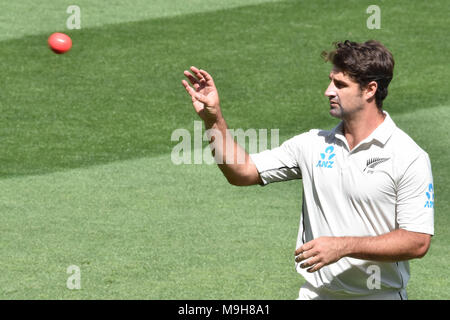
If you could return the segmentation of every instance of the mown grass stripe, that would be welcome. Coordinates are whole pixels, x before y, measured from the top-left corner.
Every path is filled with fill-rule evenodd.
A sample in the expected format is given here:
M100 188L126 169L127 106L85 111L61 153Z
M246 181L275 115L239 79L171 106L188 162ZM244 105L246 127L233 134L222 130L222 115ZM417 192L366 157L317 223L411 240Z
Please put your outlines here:
M180 83L183 70L195 63L213 73L221 94L223 110L231 128L278 128L284 138L306 129L305 123L316 123L318 127L332 128L337 122L326 115L327 103L323 95L330 66L321 61L319 53L337 39L346 38L350 29L353 39L367 39L375 36L387 44L395 54L399 79L394 78L385 106L391 114L420 109L426 106L443 104L449 99L435 79L445 78L445 56L434 55L431 62L429 52L438 52L446 46L445 41L428 41L428 36L435 33L434 25L419 26L436 8L422 3L423 10L411 12L416 24L411 24L411 16L395 16L386 7L383 28L375 33L365 28L364 3L359 2L340 8L341 15L326 16L318 13L334 6L328 2L299 2L270 3L217 12L122 24L73 32L74 48L67 55L57 56L48 51L45 35L27 37L18 41L4 41L0 47L0 68L4 79L0 104L1 177L44 173L134 158L147 157L171 152L170 134L177 128L192 129L196 116ZM401 32L420 34L424 46L418 46ZM320 26L334 25L330 32L322 33ZM433 23L440 24L439 13ZM399 32L393 32L399 25L403 26Z
M0 202L3 258L0 262L0 297L8 299L107 299L111 298L144 299L294 299L302 280L294 271L292 258L301 206L301 185L299 181L281 183L263 187L238 188L229 185L215 165L173 165L168 154L161 156L131 160L39 176L33 176L0 180ZM393 120L429 152L432 161L436 190L436 232L430 251L424 259L411 261L412 273L408 295L412 299L442 299L448 296L449 280L442 271L446 268L448 252L447 240L450 235L447 229L450 204L445 195L450 193L447 160L450 156L447 146L449 134L444 126L437 126L432 130L427 129L438 114L443 121L450 120L449 107L443 106L396 116ZM65 286L67 278L66 268L74 263L82 269L82 291L69 291Z
M91 1L87 0L67 1L42 0L37 3L31 0L22 0L10 2L3 2L0 7L0 42L9 39L15 39L31 35L47 34L58 31L62 32L67 31L66 21L72 14L66 12L69 6L76 5L81 9L81 28L92 28L123 23L140 21L214 11L230 9L239 7L281 1L279 0L229 0L225 1L207 0L154 0L150 1L142 0L123 1L117 0L103 0Z

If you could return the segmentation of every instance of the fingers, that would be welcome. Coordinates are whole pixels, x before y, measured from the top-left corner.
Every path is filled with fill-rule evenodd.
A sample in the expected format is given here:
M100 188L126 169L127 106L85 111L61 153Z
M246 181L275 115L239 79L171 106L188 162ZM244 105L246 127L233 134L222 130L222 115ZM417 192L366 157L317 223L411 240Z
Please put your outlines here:
M328 265L337 262L342 256L335 252L338 250L335 248L336 238L330 237L321 237L310 241L304 244L299 248L295 252L296 257L295 258L296 263L301 263L300 266L303 269L307 269L308 272L315 272Z
M316 257L312 257L312 258L306 261L299 266L302 268L302 269L311 267L320 262L320 258Z
M208 86L215 86L212 76L207 72L205 70L196 68L196 67L193 66L189 69L196 75L199 80L200 84L201 83L205 82Z
M207 101L207 97L197 92L190 86L189 85L186 80L182 80L182 83L188 93L192 98L193 102L198 100L199 101L202 103L206 103Z
M193 66L190 67L191 72L195 75L192 75L189 71L185 70L184 74L188 79L192 86L194 87L195 91L198 91L200 87L205 86L210 86L215 87L215 85L213 79L209 73L204 70L199 69Z
M316 270L316 265L320 260L321 259L317 257L318 252L315 252L315 250L313 250L314 246L314 240L313 240L306 243L299 248L295 251L296 259L295 257L295 262L299 263L302 261L306 261L299 266L302 268L307 268L312 266L314 266L306 271L310 272L313 272L318 270L319 269ZM310 271L310 270L314 270L315 271Z
M311 268L310 268L306 271L310 273L315 272L319 270L326 265L323 263L317 263L316 265Z
M190 72L186 70L185 69L184 74L188 79L189 81L196 91L203 85L203 86L207 85L208 83L201 71L197 68L193 66L191 66L190 70L194 73L194 77ZM208 77L212 80L211 76L208 73Z
M188 79L189 81L193 86L196 91L200 86L200 81L196 78L189 72L186 69L184 72L184 74Z
M207 104L207 97L205 95L198 93L196 93L194 97L199 101L204 104Z
M307 272L315 272L325 266L325 263L322 262L320 257L316 256L313 256L313 257L306 261L300 265L300 268L304 269L308 267ZM302 258L297 261L297 257L296 260L297 263L306 259L308 258L304 256L304 253L302 253L300 255L301 257Z
M307 251L304 251L297 255L295 259L296 262L298 263L309 258L314 256L316 253L311 250Z
M214 82L212 77L209 73L204 70L199 70L200 74L203 76L206 81L207 84L210 85L214 86Z
M204 106L203 100L204 101L205 100L203 95L198 94L192 87L191 88L187 82L188 81L182 80L182 83L188 93L191 97L193 105L194 108L197 113L199 113L203 110Z
M194 98L196 94L196 91L188 84L186 80L182 80L182 84L185 88L188 93L189 94Z
M199 69L193 66L191 66L190 70L192 71L197 78L199 83L203 83L207 81L205 80L203 75L202 74Z
M313 240L311 241L310 241L304 244L299 248L295 251L295 255L298 255L313 248L314 244Z

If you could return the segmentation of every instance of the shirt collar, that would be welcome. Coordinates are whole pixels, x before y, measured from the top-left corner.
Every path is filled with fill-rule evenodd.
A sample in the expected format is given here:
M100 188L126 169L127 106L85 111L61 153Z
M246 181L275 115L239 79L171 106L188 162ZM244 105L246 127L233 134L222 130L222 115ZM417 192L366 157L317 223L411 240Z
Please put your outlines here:
M358 145L369 142L373 140L376 140L382 144L385 145L388 140L391 136L396 127L394 122L386 111L382 111L386 116L384 120L367 138L362 141ZM345 142L347 141L344 135L344 125L342 120L331 132L330 135L334 135L337 138Z

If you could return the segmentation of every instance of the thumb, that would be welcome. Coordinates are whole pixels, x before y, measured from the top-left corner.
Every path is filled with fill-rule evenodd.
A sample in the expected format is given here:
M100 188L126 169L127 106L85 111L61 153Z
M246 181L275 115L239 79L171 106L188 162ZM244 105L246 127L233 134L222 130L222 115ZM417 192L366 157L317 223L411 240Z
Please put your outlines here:
M205 95L198 93L196 93L194 97L199 101L205 104L206 104L207 99Z

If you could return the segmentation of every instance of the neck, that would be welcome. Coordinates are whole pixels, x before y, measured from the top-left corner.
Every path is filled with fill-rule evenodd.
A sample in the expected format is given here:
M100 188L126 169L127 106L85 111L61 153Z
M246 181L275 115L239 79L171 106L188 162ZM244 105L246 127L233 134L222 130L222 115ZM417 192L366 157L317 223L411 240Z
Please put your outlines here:
M383 122L385 118L385 114L377 108L367 108L367 109L348 116L343 119L344 129L344 134L348 143L350 150L351 150L367 137Z

